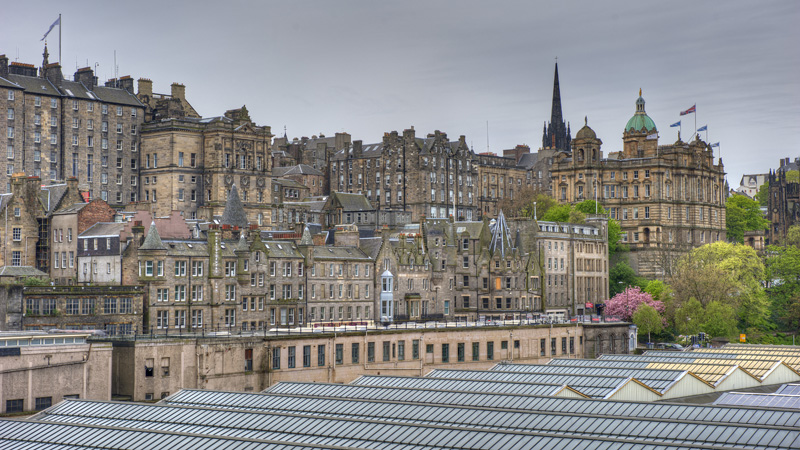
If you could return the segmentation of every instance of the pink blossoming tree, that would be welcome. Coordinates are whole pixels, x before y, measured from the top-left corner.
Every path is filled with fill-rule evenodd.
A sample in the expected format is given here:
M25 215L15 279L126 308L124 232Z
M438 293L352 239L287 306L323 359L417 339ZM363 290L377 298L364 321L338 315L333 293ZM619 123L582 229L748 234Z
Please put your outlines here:
M641 290L639 287L629 287L606 302L605 315L617 316L626 321L631 321L634 313L640 305L645 304L654 308L659 314L663 314L665 309L663 302L654 300L650 294Z

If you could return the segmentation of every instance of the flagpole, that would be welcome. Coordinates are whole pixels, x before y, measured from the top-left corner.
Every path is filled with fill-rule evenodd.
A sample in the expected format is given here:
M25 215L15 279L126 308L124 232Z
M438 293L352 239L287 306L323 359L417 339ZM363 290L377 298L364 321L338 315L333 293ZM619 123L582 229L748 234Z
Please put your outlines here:
M696 120L697 115L696 110L696 102L695 104L695 109L694 114L693 114L695 118L694 123L695 121L694 126L695 124L694 129L697 130L696 123L697 123ZM696 131L695 134L697 133Z
M61 18L61 14L59 14L59 65L62 65L61 52L61 44L62 40L61 37L62 25Z

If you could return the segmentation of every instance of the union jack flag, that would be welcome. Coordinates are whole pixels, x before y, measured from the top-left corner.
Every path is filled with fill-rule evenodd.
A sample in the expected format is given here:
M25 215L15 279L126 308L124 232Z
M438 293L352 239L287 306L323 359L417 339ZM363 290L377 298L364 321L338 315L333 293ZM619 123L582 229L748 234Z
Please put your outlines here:
M693 105L692 107L684 111L680 112L680 114L681 116L693 113L697 112L696 111L696 105Z

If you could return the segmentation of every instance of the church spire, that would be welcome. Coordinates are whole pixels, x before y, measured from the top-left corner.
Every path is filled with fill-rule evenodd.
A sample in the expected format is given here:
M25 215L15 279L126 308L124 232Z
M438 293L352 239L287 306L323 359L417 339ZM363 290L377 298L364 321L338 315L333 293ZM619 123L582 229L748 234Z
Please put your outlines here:
M555 70L553 92L551 115L550 123L559 123L563 122L562 113L560 91L558 71L557 61L555 65Z
M543 136L543 147L550 147L565 151L570 151L570 145L571 137L568 128L563 119L560 91L560 86L557 61L555 65L553 91L550 122L546 124Z

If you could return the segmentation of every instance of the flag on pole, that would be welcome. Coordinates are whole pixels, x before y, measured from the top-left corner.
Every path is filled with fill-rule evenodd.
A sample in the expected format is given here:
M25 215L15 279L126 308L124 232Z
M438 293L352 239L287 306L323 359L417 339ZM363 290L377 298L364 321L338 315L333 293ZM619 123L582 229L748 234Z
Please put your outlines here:
M651 140L659 138L657 133L654 133L649 135L645 138L648 140Z
M707 125L705 125L703 126L697 130L698 132L707 131Z
M670 127L680 127L681 125L681 121L679 121L675 123L670 125Z
M714 147L719 147L720 145L720 143L719 142L711 144L712 149Z
M690 108L684 111L680 112L680 114L681 116L693 113L697 112L696 111L696 104Z
M44 35L41 41L45 40L45 39L55 26L58 25L60 26L60 15L59 18L55 20Z

